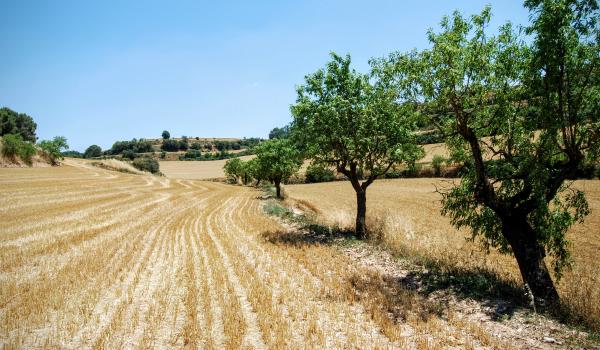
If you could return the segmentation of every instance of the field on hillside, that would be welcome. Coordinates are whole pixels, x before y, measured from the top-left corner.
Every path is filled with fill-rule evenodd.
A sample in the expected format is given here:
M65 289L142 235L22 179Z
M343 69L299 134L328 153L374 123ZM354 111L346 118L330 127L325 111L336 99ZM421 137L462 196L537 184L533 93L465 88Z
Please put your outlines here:
M225 177L223 166L227 160L216 160L214 161L160 161L160 171L168 177L180 179L209 179ZM255 156L243 156L239 158L246 161L253 158Z
M512 257L492 251L491 255L486 255L480 245L467 240L471 232L465 229L457 232L450 224L450 219L440 215L441 196L435 192L436 186L442 188L450 185L450 180L432 179L418 179L377 180L367 191L367 222L386 233L385 242L395 249L437 260L443 263L470 269L484 267L497 273L507 280L521 283L520 275L516 263ZM582 224L578 224L569 231L567 237L572 243L572 256L575 264L572 271L566 273L559 285L561 295L577 312L593 317L596 327L600 327L600 265L598 257L600 250L600 181L596 180L575 181L575 186L586 193L590 205L591 213ZM324 224L346 228L353 228L355 217L355 194L349 182L291 185L286 186L285 191L292 199L307 202L317 211L318 217Z
M0 169L0 317L0 348L132 349L207 348L299 349L312 348L390 348L435 349L446 346L483 349L521 347L531 341L526 339L504 339L494 336L484 323L461 316L460 312L430 304L422 297L363 267L333 246L288 239L296 230L264 215L262 193L258 189L216 183L120 173L97 168L72 159L66 166L49 168ZM291 192L315 192L308 187L290 187ZM337 189L338 184L328 184L322 190Z

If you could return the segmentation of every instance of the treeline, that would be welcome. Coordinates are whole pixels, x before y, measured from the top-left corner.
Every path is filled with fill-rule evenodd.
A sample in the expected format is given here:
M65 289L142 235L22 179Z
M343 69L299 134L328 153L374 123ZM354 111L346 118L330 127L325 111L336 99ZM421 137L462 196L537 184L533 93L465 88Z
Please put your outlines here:
M427 49L393 53L385 57L371 59L369 72L361 73L352 68L350 56L340 56L334 53L323 68L306 76L304 83L298 86L296 103L291 106L292 121L289 127L273 129L269 140L256 147L256 158L247 162L229 160L224 169L232 180L248 183L250 179L272 181L280 198L280 185L298 170L303 159L343 175L355 190L357 207L355 231L358 238L365 238L369 232L365 222L367 188L379 178L392 177L396 169L416 170L416 161L425 156L421 144L444 141L450 153L448 161L459 167L460 180L441 190L442 214L449 216L454 227L471 227L473 236L487 248L497 248L500 252L514 254L523 280L538 310L558 305L559 297L545 259L550 256L556 279L571 262L565 234L569 228L590 213L584 192L570 186L568 181L597 166L600 155L600 13L596 0L526 0L525 5L530 12L530 24L518 31L509 22L490 34L491 9L487 7L479 14L466 17L457 12L443 18L438 32L427 32L430 45ZM433 171L440 171L445 160L438 158Z
M51 140L42 140L36 144L37 139L36 132L37 126L32 117L26 114L17 112L5 107L0 108L0 135L2 138L2 148L1 153L3 157L11 161L16 162L18 158L26 164L31 166L33 161L33 157L38 155L53 165L58 165L59 161L63 158L62 151L68 149L67 139L60 136L55 137Z

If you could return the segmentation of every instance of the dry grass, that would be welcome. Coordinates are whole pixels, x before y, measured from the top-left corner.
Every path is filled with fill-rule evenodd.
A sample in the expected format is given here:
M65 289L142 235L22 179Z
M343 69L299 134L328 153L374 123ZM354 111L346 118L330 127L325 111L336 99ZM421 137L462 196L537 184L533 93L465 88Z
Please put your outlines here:
M502 280L520 285L521 281L517 266L513 258L493 251L488 255L481 249L479 244L469 241L470 233L467 229L458 231L449 224L449 219L440 215L440 196L434 192L436 186L448 186L442 179L402 179L400 180L378 180L367 191L367 202L368 218L375 230L383 234L385 243L395 251L424 258L452 268L473 271L485 270L494 273ZM575 186L583 190L587 195L592 212L586 219L585 223L574 226L568 233L567 238L573 243L571 248L575 266L572 271L566 273L559 285L559 291L567 308L572 309L572 316L579 322L585 322L595 330L600 330L600 266L598 253L600 249L600 181L594 180L575 181ZM286 190L290 197L303 203L312 203L320 213L320 219L324 224L346 228L353 228L355 208L355 195L350 185L346 182L286 186Z
M182 179L194 179L198 180L207 179L221 178L225 177L223 166L227 160L217 160L213 161L160 161L160 169L167 177ZM253 158L255 156L243 156L239 158L245 161Z
M312 348L402 348L408 344L415 349L425 334L444 336L449 332L442 321L420 322L413 335L402 335L400 322L394 321L384 326L385 314L372 308L369 299L358 300L351 287L353 274L363 275L361 270L334 249L319 245L299 247L266 242L263 238L264 231L279 232L284 229L278 222L263 215L258 190L215 183L134 175L102 169L82 161L69 159L66 166L43 169L0 169L0 297L0 348L215 348L251 348L255 349Z

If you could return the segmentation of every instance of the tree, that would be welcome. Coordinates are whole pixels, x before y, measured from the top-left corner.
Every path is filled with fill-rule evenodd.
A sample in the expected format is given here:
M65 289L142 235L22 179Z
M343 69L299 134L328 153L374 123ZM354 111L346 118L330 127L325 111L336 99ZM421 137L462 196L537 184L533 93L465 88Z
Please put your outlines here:
M50 140L43 140L38 144L41 149L45 152L52 165L58 165L58 160L63 159L62 150L67 150L69 147L66 138L61 136L57 136Z
M97 145L91 145L85 150L84 154L84 158L89 158L100 157L102 154L102 149Z
M35 133L37 125L31 117L23 113L18 113L6 107L0 108L0 137L9 134L20 135L24 141L35 142L37 138Z
M234 158L227 160L223 168L226 175L232 179L235 183L237 183L242 175L243 169L243 162L241 159L237 158Z
M430 49L419 52L391 55L388 68L396 71L396 80L417 111L428 118L445 136L452 158L464 162L464 174L460 183L443 192L443 213L450 216L455 227L471 227L473 239L480 238L486 247L497 247L501 252L514 254L524 282L533 295L538 306L543 307L558 301L558 295L544 260L546 253L552 255L557 278L569 261L568 243L565 236L567 229L590 213L583 192L573 189L567 181L585 162L598 158L600 145L600 98L598 9L595 1L554 0L550 1L530 0L525 3L532 12L532 24L527 30L535 38L530 46L517 39L509 23L502 27L498 36L488 36L485 30L490 20L490 8L466 20L458 12L442 20L440 33L429 32Z
M272 129L269 133L269 139L288 138L289 136L289 126L287 125L281 128L277 127L276 127Z
M275 185L277 198L282 198L281 193L281 183L286 180L299 170L302 160L300 153L289 140L283 139L273 139L259 144L256 148L257 169L256 174L269 180Z
M350 68L351 60L349 56L344 58L332 53L332 60L322 69L313 74L306 76L305 84L299 87L297 100L291 109L293 117L292 133L297 143L304 145L306 156L316 164L332 167L349 179L356 193L357 201L356 234L359 239L364 239L366 232L366 190L378 177L386 174L395 163L412 162L422 155L422 149L415 144L414 138L410 131L412 124L407 115L396 102L396 90L389 84L388 77L374 70L372 79ZM367 173L367 179L361 182L360 172Z
M169 131L165 130L162 132L162 136L163 140L167 140L170 139L170 135Z

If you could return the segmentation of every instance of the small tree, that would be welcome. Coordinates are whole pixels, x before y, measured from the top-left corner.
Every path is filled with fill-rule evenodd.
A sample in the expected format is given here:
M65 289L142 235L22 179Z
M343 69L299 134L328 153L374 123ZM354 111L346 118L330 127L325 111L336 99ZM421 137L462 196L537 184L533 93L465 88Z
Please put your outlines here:
M175 140L171 139L167 139L166 141L165 139L161 145L161 150L169 152L175 152L179 150L179 142Z
M533 12L531 25L528 30L534 37L533 44L526 45L518 40L509 25L502 26L498 37L490 37L485 30L491 18L489 8L467 20L457 13L442 20L440 34L429 32L432 49L392 57L397 74L397 80L420 112L444 134L453 159L463 161L464 167L461 183L443 193L443 213L450 216L455 227L467 226L472 229L473 239L480 237L485 245L499 248L501 252L514 254L524 282L530 289L539 307L558 301L558 295L544 260L547 253L552 254L557 277L569 262L568 243L565 236L567 229L577 221L582 221L589 211L583 192L571 188L567 182L587 160L597 159L600 151L600 75L598 7L587 1L558 0L554 1L528 0L526 4Z
M0 109L0 136L9 134L20 135L24 141L35 142L37 138L35 133L36 131L37 125L29 115L22 113L18 113L8 108L4 107Z
M243 162L241 159L237 158L234 158L227 160L223 168L226 175L232 179L235 183L237 183L242 174L243 168Z
M167 140L170 139L170 135L169 131L165 130L162 132L162 136L163 140Z
M84 154L84 158L89 158L100 157L102 154L102 149L97 145L91 145L85 150Z
M396 92L389 84L386 76L373 74L373 82L369 76L358 73L350 68L350 56L344 58L332 53L332 59L326 67L307 77L304 85L299 87L297 101L291 109L294 119L292 129L298 144L304 145L307 157L312 158L315 163L335 167L337 171L347 177L355 191L357 200L356 234L359 239L364 239L366 231L366 190L378 177L386 174L393 165L407 161L412 161L422 155L422 150L416 144L410 130L412 124L396 102ZM366 174L366 180L361 182L360 177L361 172Z
M256 173L272 182L276 188L276 194L278 198L282 198L281 193L281 183L286 180L299 170L302 160L300 153L288 139L273 139L259 144L256 148L257 169Z
M433 156L432 162L432 166L434 170L434 175L438 178L441 174L442 167L445 161L445 158L442 156L438 154L437 154Z
M57 136L50 140L44 140L39 143L39 147L45 152L52 165L58 165L58 160L63 159L62 150L67 150L69 147L66 138L61 136Z
M135 158L132 163L133 166L139 170L149 172L153 174L158 174L159 172L159 164L157 160L153 158L149 157L138 157L140 158Z

